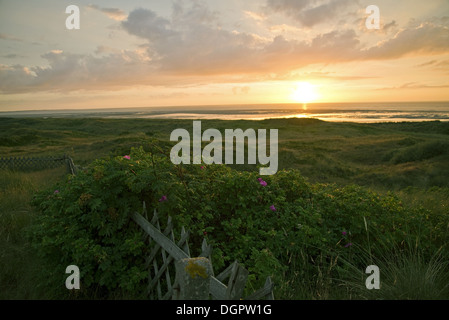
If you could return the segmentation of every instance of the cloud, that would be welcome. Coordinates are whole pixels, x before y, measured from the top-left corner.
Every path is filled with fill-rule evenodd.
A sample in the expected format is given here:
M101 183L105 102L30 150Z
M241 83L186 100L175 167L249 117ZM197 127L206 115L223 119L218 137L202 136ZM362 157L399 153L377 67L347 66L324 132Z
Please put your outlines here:
M449 74L449 60L437 61L439 60L434 59L417 65L417 67L423 68L427 68L428 67L434 70L441 71L445 72L445 73Z
M256 21L263 21L267 19L267 17L265 15L258 13L250 11L243 11L244 14L248 17Z
M417 54L441 54L449 52L449 27L434 24L429 22L425 22L414 28L400 30L393 38L385 40L374 46L365 50L362 54L362 58L373 59L395 59L406 55Z
M219 27L217 19L213 13L195 3L194 7L186 8L175 6L172 20L164 19L149 9L138 9L131 12L127 20L122 22L122 26L128 33L148 40L148 53L157 61L162 69L171 72L186 74L206 74L231 73L241 71L248 72L252 63L246 57L253 56L255 47L263 45L260 38L254 35L232 31L225 30Z
M122 22L122 27L129 33L148 40L151 43L155 45L161 45L170 42L170 39L175 38L176 41L179 41L179 33L172 30L170 21L157 15L156 13L151 10L139 8L130 13L126 20Z
M102 8L96 5L88 5L87 7L92 9L97 10L103 13L109 17L110 18L117 21L121 21L126 19L127 15L123 10L116 8Z
M383 25L382 29L384 32L388 32L389 30L394 28L398 26L395 20L391 21L391 22L384 25Z
M9 66L0 64L0 92L3 91L10 93L20 92L27 87L35 80L36 76L30 69L21 65L15 65Z
M436 64L436 67L447 68L449 67L449 60L443 60L445 61L441 61ZM449 70L449 69L446 69L446 71Z
M267 3L267 7L277 12L291 12L291 14L294 14L300 12L304 9L311 3L315 3L317 1L303 0L268 0Z
M293 26L285 24L276 25L273 25L269 27L269 30L272 32L278 32L276 33L283 32L292 32L298 34L302 31L300 28Z
M118 49L113 48L108 46L100 45L99 45L95 51L95 54L100 55L102 54L117 53L121 51Z
M281 13L298 22L303 26L310 28L335 18L340 18L343 13L351 9L351 6L359 2L356 0L332 0L324 1L312 0L314 1L306 0L268 0L266 7L273 12Z
M334 0L303 11L298 16L299 20L304 26L308 27L312 27L318 24L329 21L335 17L339 17L343 11L346 11L350 5L357 2L353 0Z
M430 60L430 61L417 65L417 67L425 67L433 65L438 61L436 60Z
M5 65L0 65L0 92L5 93L14 93L38 91L62 91L85 90L94 90L122 88L132 85L144 85L148 75L152 75L152 67L147 63L148 59L143 52L123 50L119 52L111 53L107 56L99 57L92 55L73 54L64 52L60 50L53 50L42 55L41 57L48 61L48 66L44 67L39 66L30 68L20 65L7 66Z
M258 73L263 72L281 72L304 66L311 63L347 61L353 59L357 55L359 42L353 30L339 30L328 33L321 34L310 42L295 40L288 40L282 36L277 36L271 40L249 33L225 30L219 27L220 23L214 14L195 2L195 5L189 8L180 7L178 2L175 8L172 20L160 17L153 11L146 9L139 9L132 11L126 20L122 22L122 26L128 33L147 40L147 47L148 53L158 64L161 70L180 75L214 75Z
M7 59L13 59L26 57L24 56L19 54L11 53L12 54L7 54L0 56Z
M398 86L386 87L376 89L381 91L385 90L389 90L408 89L436 89L449 88L449 84L435 85L431 85L414 82L409 82Z
M219 13L215 11L211 11L206 2L197 0L190 1L190 7L186 7L183 1L178 0L173 3L172 23L179 27L186 26L190 26L193 22L197 24L206 25L213 25L219 18Z
M400 30L392 37L371 47L363 47L356 32L350 28L319 34L309 41L287 39L281 35L268 39L262 38L253 34L222 29L216 15L197 3L191 8L180 7L178 3L172 20L166 19L147 9L138 9L130 13L127 20L122 22L122 26L129 33L148 40L146 48L149 54L158 64L159 71L179 75L193 75L206 76L232 74L252 74L256 76L265 73L283 73L312 64L323 63L336 63L363 60L395 59L409 54L433 54L448 53L449 45L447 27L429 23L424 23L414 28ZM293 5L300 7L306 4L299 1L290 2L277 0L278 3ZM391 27L396 25L392 22Z
M411 25L387 36L383 41L371 46L364 45L355 30L349 28L319 33L307 40L287 38L281 34L270 38L242 31L223 28L217 12L211 11L203 1L192 1L187 5L183 2L177 1L173 4L171 17L163 17L149 9L137 8L118 24L126 32L145 41L134 50L119 50L100 44L92 54L75 54L59 50L53 50L41 55L48 63L44 66L2 65L0 69L0 92L5 93L40 91L98 90L120 88L138 85L173 86L226 82L261 81L268 78L279 79L303 67L311 65L335 64L354 61L394 59L409 55L436 55L449 53L448 26L434 21ZM318 21L328 16L331 7L338 11L340 5L335 1L267 0L271 9L283 12L289 8L297 13L315 9L314 13ZM240 89L235 89L235 93L246 93ZM390 27L397 27L392 21Z
M13 41L22 42L23 40L14 36L8 35L9 34L0 33L0 40L8 40Z

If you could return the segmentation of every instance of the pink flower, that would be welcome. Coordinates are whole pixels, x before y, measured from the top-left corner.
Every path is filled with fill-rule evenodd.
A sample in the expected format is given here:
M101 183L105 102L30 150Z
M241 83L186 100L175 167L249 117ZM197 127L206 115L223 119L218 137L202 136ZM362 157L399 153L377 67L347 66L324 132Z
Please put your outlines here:
M162 202L167 201L167 196L163 195L161 198L160 200L159 198L159 202Z
M262 182L264 180L261 178L256 179L260 182Z
M274 205L271 205L270 208L272 211L276 211L276 209Z
M353 243L349 243L345 245L345 248L347 248L353 245L351 244Z
M263 180L261 180L260 183L260 185L265 186L267 186L267 182L266 182Z
M201 169L205 169L205 167L203 166L201 166Z
M346 230L345 232L344 230L342 233L343 236L346 236L347 234Z
M122 158L129 160L130 160L130 156L128 155L126 155Z
M55 194L59 194L60 191L59 190L55 190L54 193Z

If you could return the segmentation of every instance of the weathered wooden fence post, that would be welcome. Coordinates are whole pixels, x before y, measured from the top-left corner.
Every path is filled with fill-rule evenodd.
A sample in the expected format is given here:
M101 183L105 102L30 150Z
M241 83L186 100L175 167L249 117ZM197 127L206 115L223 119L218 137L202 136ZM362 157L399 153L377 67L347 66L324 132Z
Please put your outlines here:
M209 300L209 290L213 269L210 260L201 256L197 258L187 258L176 261L176 282L174 288L173 300Z
M73 172L71 170L69 159L67 155L65 153L63 157L63 158L66 164L67 170L67 171L69 174L73 174Z

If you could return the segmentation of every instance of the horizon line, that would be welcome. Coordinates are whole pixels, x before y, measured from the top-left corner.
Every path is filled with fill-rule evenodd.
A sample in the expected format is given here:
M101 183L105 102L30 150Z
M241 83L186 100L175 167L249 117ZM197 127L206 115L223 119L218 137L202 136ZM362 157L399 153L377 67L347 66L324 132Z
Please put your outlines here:
M343 101L337 102L322 102L300 103L290 102L264 103L222 104L209 104L187 105L169 105L165 106L161 105L157 106L133 107L104 107L82 108L67 108L45 109L35 109L13 110L0 110L0 113L30 112L53 112L57 111L61 112L68 111L78 111L82 112L91 111L114 110L135 109L158 109L183 108L226 107L258 106L292 105L301 106L332 104L389 104L412 103L449 103L449 100L431 100L427 101L371 101L347 102Z

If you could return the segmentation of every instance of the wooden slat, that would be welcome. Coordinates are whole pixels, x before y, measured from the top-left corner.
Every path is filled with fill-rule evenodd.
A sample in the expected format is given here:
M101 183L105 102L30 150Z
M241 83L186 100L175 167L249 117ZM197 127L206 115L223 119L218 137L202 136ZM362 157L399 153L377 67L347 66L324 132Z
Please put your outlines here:
M149 234L152 238L172 256L177 260L186 258L190 258L184 251L177 246L169 239L158 230L137 212L134 212L131 216L136 223L141 226L143 230Z
M236 261L233 266L228 283L226 294L226 300L237 300L241 298L248 278L249 272Z
M228 277L229 277L235 264L238 262L236 261L230 265L223 271L218 275L216 277L219 281L223 281Z
M151 263L156 258L159 250L162 256L162 260L163 264L155 270L155 275L150 282L149 280L148 291L152 291L155 286L158 294L159 299L165 300L171 297L173 293L173 289L171 277L170 272L170 266L174 260L172 256L170 255L167 256L166 251L156 241L154 247L147 263ZM162 234L168 238L175 244L175 240L173 232L173 225L171 217L169 217L167 222L167 226ZM178 247L182 247L187 248L187 253L189 253L188 248L187 241L188 237L188 233L184 230L181 235L180 241L176 244ZM161 231L159 220L156 211L152 221L156 224L155 228L160 231ZM161 278L165 273L165 282L166 288L164 288L165 295L162 295Z
M161 285L160 276L157 276L158 273L159 275L159 271L160 269L158 267L157 259L153 259L153 266L155 266L154 270L156 275L156 277L155 275L156 284L156 288L159 301L162 297L162 292ZM155 226L158 231L161 231L159 220L158 218L155 225ZM160 250L163 250L161 247ZM150 289L151 291L151 288Z
M182 246L183 251L190 257L190 250L188 244L187 237L186 240L184 244ZM181 232L181 237L182 237L188 233L186 231L183 225Z
M210 293L213 297L214 298L218 300L225 300L226 296L227 286L214 277L211 277L210 284Z
M142 212L145 219L148 220L148 214L146 206L146 202L144 200L143 203L143 210Z
M167 251L163 250L161 251L162 255L162 259L165 267L164 268L166 284L167 288L167 292L171 292L172 290L172 285L169 270L169 266L172 260L172 258L169 254L168 258L166 252ZM173 229L173 225L172 222L171 217L168 217L168 220L166 230L164 231L164 235L169 236ZM165 300L164 298L163 296L163 300Z
M172 262L174 258L170 255L167 259L167 263L162 266L157 273L154 278L151 282L151 287L153 287L157 280L158 279L159 279L166 270L171 262ZM179 247L184 242L186 237L188 237L188 235L187 233L183 235L183 238L181 238L177 245ZM149 263L156 257L157 253L152 253L150 262ZM159 244L158 246L157 244L158 248L160 248Z
M160 281L160 277L155 277L156 283L156 288L159 301L160 300L162 296ZM158 266L157 261L155 258L153 261L153 265L155 273L156 275L158 272ZM151 290L154 289L150 287L147 289Z
M270 277L267 277L264 287L245 298L244 300L258 300L262 298L266 298L270 300L274 300L273 289L274 285L272 282Z
M173 257L169 256L166 261L156 273L153 279L150 283L148 287L150 289L152 289L157 282L167 269L170 264L173 260Z
M239 265L240 264L236 261L230 265L222 272L215 278L219 281L222 282L229 277L228 284L226 288L226 293L225 298L226 300L231 299L240 299L243 293L244 288L246 284L249 273L246 269Z
M201 251L200 257L205 257L210 259L208 260L211 260L210 255L211 257L212 251L212 246L210 245L208 245L207 241L204 237L202 244L202 253Z
M146 263L146 267L150 264L153 259L157 256L158 250L162 247L156 242L156 243L150 254L150 255L147 259ZM182 246L186 241L188 237L188 233L187 232L182 234L181 238L176 245L178 248ZM174 245L173 239L172 242Z

